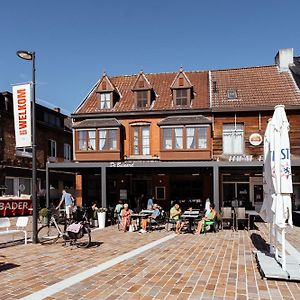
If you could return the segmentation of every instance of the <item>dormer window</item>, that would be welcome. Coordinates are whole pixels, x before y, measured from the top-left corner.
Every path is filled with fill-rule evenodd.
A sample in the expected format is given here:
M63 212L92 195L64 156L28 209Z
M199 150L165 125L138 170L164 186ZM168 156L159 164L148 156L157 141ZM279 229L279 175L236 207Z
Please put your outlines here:
M145 90L141 91L136 91L136 106L139 108L143 108L148 106L148 102L151 102L149 101L148 100L149 96L148 98L149 91L144 91Z
M182 106L190 106L193 93L193 87L190 81L187 76L183 70L183 68L180 68L180 69L172 83L170 87L172 90L173 97L173 101L174 105L179 107Z
M151 98L153 94L152 86L147 78L143 72L142 70L137 77L134 84L132 88L133 94L134 92L135 103L135 107L138 108L147 108L151 106Z
M98 99L98 108L102 110L103 109L109 109L113 108L114 104L118 100L119 96L116 89L114 85L106 74L104 73L96 90Z
M111 107L111 93L100 93L100 108L103 109L110 109Z
M188 89L179 89L175 91L176 97L175 95L176 99L175 102L176 106L184 106L188 105L189 100L188 97Z

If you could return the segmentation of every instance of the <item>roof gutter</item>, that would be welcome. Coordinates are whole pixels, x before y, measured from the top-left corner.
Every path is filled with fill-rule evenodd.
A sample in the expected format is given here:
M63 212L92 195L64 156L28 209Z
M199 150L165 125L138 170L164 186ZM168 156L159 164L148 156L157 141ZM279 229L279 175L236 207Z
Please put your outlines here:
M71 117L75 119L85 118L89 118L110 117L132 117L141 116L145 117L146 115L148 116L163 115L191 115L199 113L211 113L211 108L206 108L208 109L195 109L173 110L168 110L146 111L133 111L125 112L103 113L93 113L75 114L71 114Z

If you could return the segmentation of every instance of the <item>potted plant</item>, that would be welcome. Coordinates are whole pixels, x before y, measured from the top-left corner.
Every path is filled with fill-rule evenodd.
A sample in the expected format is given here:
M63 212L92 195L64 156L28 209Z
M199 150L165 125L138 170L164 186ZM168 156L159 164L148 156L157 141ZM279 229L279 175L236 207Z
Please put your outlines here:
M50 210L46 208L42 208L39 212L39 216L42 223L44 224L48 224L49 220L50 212Z
M105 228L106 215L107 209L108 208L106 208L100 207L102 208L97 208L98 223L98 227L102 229Z

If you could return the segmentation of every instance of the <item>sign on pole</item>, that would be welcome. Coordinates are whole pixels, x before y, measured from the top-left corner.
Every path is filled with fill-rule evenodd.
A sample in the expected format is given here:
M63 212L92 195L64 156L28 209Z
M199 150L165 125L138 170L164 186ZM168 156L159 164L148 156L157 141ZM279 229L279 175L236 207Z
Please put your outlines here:
M32 147L31 128L31 87L29 83L27 84L17 85L13 86L13 95L14 117L15 135L16 143L16 147Z

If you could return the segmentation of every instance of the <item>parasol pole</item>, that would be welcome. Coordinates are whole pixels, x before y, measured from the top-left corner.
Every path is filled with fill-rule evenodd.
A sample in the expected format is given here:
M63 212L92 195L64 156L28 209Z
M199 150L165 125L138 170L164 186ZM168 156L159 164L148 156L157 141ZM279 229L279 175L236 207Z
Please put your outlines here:
M278 240L277 242L278 237L277 232L277 227L275 224L274 229L275 234L274 239L275 255L275 256L276 261L280 261L278 259L278 250L277 246Z
M285 239L285 228L283 228L281 233L282 237L282 268L285 272L286 270L286 254Z
M271 223L273 222L269 223L269 233L270 247L269 245L270 249L268 250L270 250L270 254L273 255L274 255L274 229L273 223Z

